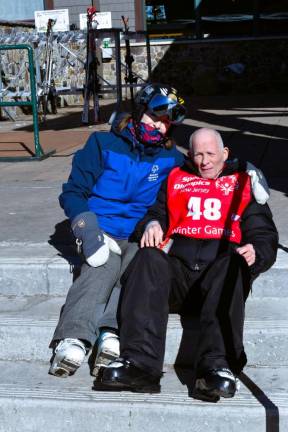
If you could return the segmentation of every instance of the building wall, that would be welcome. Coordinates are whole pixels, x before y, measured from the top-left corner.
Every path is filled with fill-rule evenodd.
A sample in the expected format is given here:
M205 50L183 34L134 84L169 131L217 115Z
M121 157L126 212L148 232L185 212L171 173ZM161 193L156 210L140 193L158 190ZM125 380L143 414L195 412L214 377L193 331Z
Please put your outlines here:
M123 22L122 24L121 16L129 17L129 29L134 32L135 28L135 0L99 0L100 6L100 11L103 12L111 11L112 15L112 27L123 27Z
M44 10L44 0L32 0L26 1L20 0L6 1L2 0L0 3L0 16L2 20L4 19L7 21L17 21L15 20L21 21L34 19L34 10Z
M69 13L70 25L75 24L79 28L79 13L85 13L89 6L93 5L101 12L111 12L112 16L112 27L123 27L123 24L121 18L122 15L129 17L129 29L134 32L135 28L135 0L89 0L54 0L54 9L62 9L69 8Z
M135 0L48 0L31 0L27 1L21 0L13 0L11 3L0 1L0 17L4 18L8 21L23 20L27 20L34 19L34 10L42 10L50 8L57 9L69 9L69 15L70 25L73 24L79 29L79 14L86 12L88 7L94 5L98 11L103 12L111 11L112 15L112 27L123 27L121 15L128 16L129 18L129 27L131 31L135 31ZM143 9L144 0L136 0L137 3L141 4Z
M54 0L54 9L69 9L69 19L70 25L73 24L77 26L78 29L79 27L79 14L84 13L86 13L88 7L90 7L93 3L91 0ZM97 8L96 2L95 1L94 4Z

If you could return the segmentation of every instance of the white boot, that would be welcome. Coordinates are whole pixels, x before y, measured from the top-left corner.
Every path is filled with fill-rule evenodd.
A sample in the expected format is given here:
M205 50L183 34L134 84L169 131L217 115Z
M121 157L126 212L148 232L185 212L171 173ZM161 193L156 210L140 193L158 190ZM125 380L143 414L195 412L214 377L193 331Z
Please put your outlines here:
M120 354L120 344L118 335L114 333L107 331L103 331L100 335L97 344L98 344L97 351L97 355L95 360L94 367L92 373L93 376L97 376L100 368L103 367L107 367L108 364L118 358Z
M67 338L60 341L55 349L53 361L49 370L49 373L58 377L66 377L73 374L81 365L84 360L86 353L86 348L84 343L77 339Z

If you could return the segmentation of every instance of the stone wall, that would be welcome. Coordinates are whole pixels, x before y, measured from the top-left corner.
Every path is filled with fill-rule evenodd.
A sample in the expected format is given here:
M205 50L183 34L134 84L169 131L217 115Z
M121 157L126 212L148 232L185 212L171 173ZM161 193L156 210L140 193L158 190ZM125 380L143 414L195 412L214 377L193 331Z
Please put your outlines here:
M288 90L288 38L283 39L266 39L250 40L190 42L159 43L151 42L152 81L169 83L174 86L185 95L196 94L200 95L219 94L234 94L268 92L280 92ZM148 75L146 48L143 44L136 44L130 48L134 57L133 71L146 80ZM113 60L109 63L104 64L104 75L110 81L115 81L115 63ZM123 63L126 49L122 47L121 51Z
M152 48L153 68L152 80L163 80L175 85L183 94L192 94L245 93L269 91L281 91L288 88L288 38L284 39L268 39L248 40L190 43L175 43L169 46L156 46ZM235 65L229 69L228 65Z
M201 41L151 42L151 51L152 73L151 80L169 83L179 89L183 95L196 94L251 93L273 91L284 91L288 89L288 38L274 39ZM85 79L85 70L83 64L59 48L59 44L55 43L55 81L57 87L82 87ZM5 78L10 79L16 89L29 90L29 81L27 72L23 66L27 61L27 52L9 51L1 54L2 67L5 73ZM148 76L146 47L144 42L131 43L131 51L134 58L133 71L145 80ZM112 56L111 60L100 65L99 72L108 82L115 83L115 60ZM65 45L80 57L85 59L85 33L81 39L68 41ZM0 25L0 44L2 34L9 35L9 31L21 40L22 34L27 36L34 31L30 28L8 28ZM64 96L67 104L82 103L82 96L78 95ZM121 61L125 64L125 46L124 41L121 45ZM43 48L45 44L43 39L40 57L40 63L43 59ZM122 68L122 77L124 82L125 68ZM226 67L231 64L235 66L230 69ZM18 75L22 68L23 74ZM14 80L19 75L17 83ZM11 43L15 40L12 36ZM127 92L123 91L124 97ZM112 46L112 53L115 54Z

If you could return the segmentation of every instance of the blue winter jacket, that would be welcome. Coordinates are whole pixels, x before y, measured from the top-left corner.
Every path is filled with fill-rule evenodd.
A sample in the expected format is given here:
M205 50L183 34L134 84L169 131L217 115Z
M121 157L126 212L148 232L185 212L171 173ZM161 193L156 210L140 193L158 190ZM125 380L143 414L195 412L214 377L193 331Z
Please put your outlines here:
M161 147L141 145L133 136L127 127L120 132L114 128L122 117L118 117L114 122L110 132L98 132L92 133L83 149L77 151L73 159L71 172L67 183L63 184L63 191L59 198L60 204L71 221L80 213L92 210L97 216L100 228L108 234L118 239L127 239L133 231L137 223L145 214L148 208L154 203L162 181L166 178L173 167L183 164L184 158L183 154L174 147L169 150Z

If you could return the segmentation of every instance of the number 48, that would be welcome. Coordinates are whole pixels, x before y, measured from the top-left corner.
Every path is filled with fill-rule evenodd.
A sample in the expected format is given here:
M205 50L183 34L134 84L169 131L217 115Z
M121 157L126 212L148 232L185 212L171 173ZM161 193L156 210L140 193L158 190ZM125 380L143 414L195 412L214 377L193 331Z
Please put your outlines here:
M208 220L217 220L221 218L221 211L220 213L221 205L221 200L214 198L208 198L204 200L204 209L202 213L201 208L201 197L190 197L188 204L188 210L187 216L191 216L193 220L199 220L203 213L204 218Z

